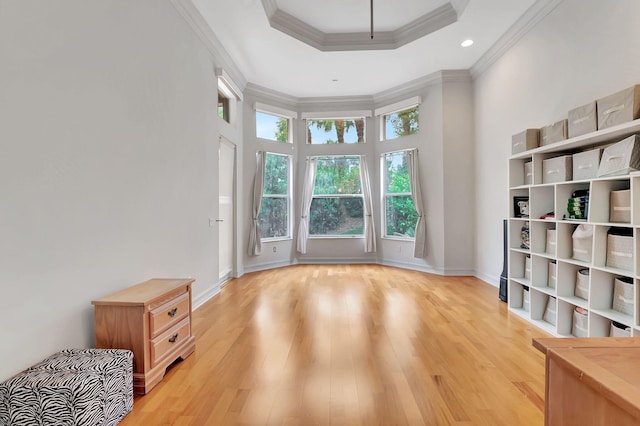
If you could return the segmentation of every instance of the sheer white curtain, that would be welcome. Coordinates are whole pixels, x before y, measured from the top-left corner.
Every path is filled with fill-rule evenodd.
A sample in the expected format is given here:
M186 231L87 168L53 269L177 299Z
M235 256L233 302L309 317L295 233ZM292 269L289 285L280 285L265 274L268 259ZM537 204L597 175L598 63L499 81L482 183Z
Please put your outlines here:
M364 226L365 248L365 252L376 252L376 238L374 222L372 214L373 213L370 179L365 155L360 155L360 174L363 197Z
M261 254L261 245L260 230L258 218L260 212L262 200L264 179L265 157L265 151L258 151L256 155L256 171L254 179L252 207L252 222L249 234L249 239L248 256L257 256Z
M307 250L307 241L309 234L309 215L313 194L316 170L316 158L308 158L307 160L304 180L303 184L301 208L301 216L299 224L297 240L297 251L303 254L305 254Z
M409 169L410 181L413 202L418 216L415 232L414 251L414 257L419 258L424 258L426 251L426 221L424 217L424 206L421 191L419 176L418 149L412 149L407 152Z

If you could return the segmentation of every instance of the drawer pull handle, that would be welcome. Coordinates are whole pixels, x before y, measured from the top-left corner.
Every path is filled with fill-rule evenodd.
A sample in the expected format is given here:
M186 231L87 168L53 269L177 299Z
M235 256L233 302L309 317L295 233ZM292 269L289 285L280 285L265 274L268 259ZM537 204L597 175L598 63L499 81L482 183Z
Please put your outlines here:
M174 308L169 311L168 310L168 315L173 318L176 314L178 310L177 306L176 308L175 306Z
M178 337L178 333L175 334L168 339L169 343L175 343L177 341Z

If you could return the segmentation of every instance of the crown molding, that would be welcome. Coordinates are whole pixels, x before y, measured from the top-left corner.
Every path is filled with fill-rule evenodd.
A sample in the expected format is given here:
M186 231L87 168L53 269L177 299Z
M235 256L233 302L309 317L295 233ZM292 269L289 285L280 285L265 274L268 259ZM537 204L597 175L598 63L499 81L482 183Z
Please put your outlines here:
M284 33L321 51L387 50L395 49L456 22L468 2L463 2L458 6L458 10L449 2L393 31L376 32L372 41L369 32L335 33L326 33L290 14L279 9L276 0L262 0L262 4L271 27Z
M254 98L271 101L274 101L291 106L295 110L299 102L299 98L271 89L258 85L251 83L247 83L245 87L244 94L246 96L250 96Z
M241 91L246 86L247 81L234 62L196 6L194 5L192 0L169 0L179 14L186 22L195 34L199 37L213 57L217 67L224 69L239 88Z
M536 25L545 17L555 9L564 0L537 0L493 45L470 69L472 78L477 78L501 57L520 40Z

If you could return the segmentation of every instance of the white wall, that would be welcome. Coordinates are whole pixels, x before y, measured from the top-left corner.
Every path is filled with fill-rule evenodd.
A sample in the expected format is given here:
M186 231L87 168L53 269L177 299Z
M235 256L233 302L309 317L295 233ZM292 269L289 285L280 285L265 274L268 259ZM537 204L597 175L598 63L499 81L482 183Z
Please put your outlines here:
M566 117L568 110L640 82L640 27L637 22L640 11L640 3L636 0L565 0L488 69L474 80L476 196L476 271L478 276L497 285L502 267L502 220L508 213L507 172L511 136L525 128L540 127Z
M217 285L217 234L207 221L217 213L217 158L218 122L215 116L217 95L213 58L168 1L146 0L134 1L65 0L55 1L0 1L0 30L0 244L1 298L3 311L1 381L59 349L67 347L88 347L94 343L92 300L152 277L195 277L195 298Z

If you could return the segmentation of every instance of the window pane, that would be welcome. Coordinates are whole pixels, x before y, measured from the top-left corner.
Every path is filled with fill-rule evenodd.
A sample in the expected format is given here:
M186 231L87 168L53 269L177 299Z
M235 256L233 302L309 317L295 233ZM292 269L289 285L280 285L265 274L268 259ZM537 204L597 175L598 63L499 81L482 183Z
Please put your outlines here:
M313 193L319 195L324 194L360 194L361 190L359 166L359 157L332 157L317 160L315 185Z
M263 194L268 195L288 195L289 156L266 153L265 166L264 187Z
M307 119L307 144L313 144L364 143L364 118L349 118L345 119Z
M224 96L225 95L220 92L218 92L218 116L224 120L228 122L230 121L229 114L229 99Z
M393 139L402 136L414 134L419 131L419 107L417 106L412 108L384 116L385 124L385 139Z
M288 217L288 198L278 198L264 197L262 201L259 217L259 222L261 238L267 238L288 237L289 222Z
M257 111L256 112L256 137L266 139L282 142L289 142L288 133L289 123L289 119Z
M415 238L415 227L417 222L418 216L413 203L411 196L389 196L385 197L386 207L385 205L386 214L386 236L404 237L411 238Z
M408 157L405 152L385 154L386 179L385 182L385 192L389 194L400 193L411 193L408 166Z
M363 215L363 201L361 197L356 197L352 198L313 198L310 210L310 235L362 235L364 226Z

